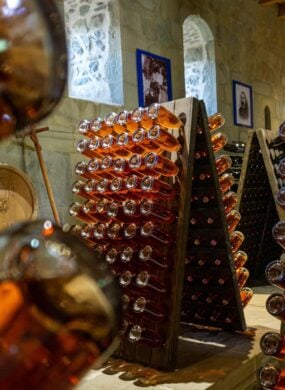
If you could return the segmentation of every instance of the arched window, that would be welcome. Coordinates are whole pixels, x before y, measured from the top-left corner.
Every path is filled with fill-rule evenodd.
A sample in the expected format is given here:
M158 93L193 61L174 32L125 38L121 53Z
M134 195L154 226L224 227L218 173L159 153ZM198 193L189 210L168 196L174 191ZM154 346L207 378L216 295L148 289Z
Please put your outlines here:
M216 112L217 112L216 76L215 55L214 40L212 32L206 22L199 15L191 15L186 18L183 24L183 35L184 57L185 81L185 85L186 97L191 96L204 100L208 116Z
M64 0L64 11L69 57L68 96L76 98L101 103L116 105L123 105L122 63L120 31L119 10L119 5L118 0Z
M271 124L271 115L270 108L267 106L265 106L264 111L264 117L265 125L265 129L270 130L272 129Z

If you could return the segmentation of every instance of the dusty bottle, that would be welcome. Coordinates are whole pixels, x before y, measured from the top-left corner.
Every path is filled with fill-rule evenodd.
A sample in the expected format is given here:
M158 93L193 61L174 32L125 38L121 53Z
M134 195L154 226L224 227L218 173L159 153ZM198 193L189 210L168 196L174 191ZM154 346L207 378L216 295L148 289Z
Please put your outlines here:
M213 147L214 152L217 152L221 150L228 142L228 138L224 133L220 132L217 133L211 136L212 147Z
M276 367L270 363L267 363L262 366L258 371L257 378L258 376L259 383L263 390L281 390L285 388L285 370L281 370L281 369Z
M285 266L283 262L279 260L276 260L271 262L266 266L265 273L266 279L267 279L269 283L282 289L285 289Z
M285 343L284 336L281 336L279 333L275 332L266 332L262 337L260 341L260 345L262 352L266 355L274 356L274 357L278 359L285 360Z
M224 116L220 113L216 113L208 117L208 120L209 130L212 131L216 130L223 126L225 122L225 120Z
M120 311L119 291L107 266L99 254L92 251L75 236L64 232L48 220L23 224L6 234L0 245L1 259L1 307L0 320L1 364L0 385L1 389L37 389L46 390L52 388L67 390L73 387L94 363L101 364L100 358L113 352L116 333L119 327Z
M215 159L215 163L218 175L222 174L223 173L230 168L231 168L232 164L232 160L231 160L230 156L224 154L222 155L221 155Z

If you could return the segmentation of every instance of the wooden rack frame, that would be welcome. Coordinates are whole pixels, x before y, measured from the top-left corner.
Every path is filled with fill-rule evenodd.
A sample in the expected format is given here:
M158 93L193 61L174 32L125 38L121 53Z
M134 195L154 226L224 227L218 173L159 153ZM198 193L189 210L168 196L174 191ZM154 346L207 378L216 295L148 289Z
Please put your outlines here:
M225 329L233 331L244 331L246 327L232 256L231 246L228 233L223 202L215 162L215 158L204 103L194 98L186 98L166 103L162 105L175 114L184 123L184 127L179 130L173 130L174 135L182 140L183 148L178 154L177 162L181 168L176 184L179 188L179 195L177 199L177 219L172 229L176 237L175 244L172 249L172 266L169 272L170 293L167 297L169 311L168 316L163 325L157 324L153 320L149 320L149 326L157 331L162 328L166 335L166 341L164 345L159 347L152 347L148 344L132 343L126 338L122 337L122 342L115 356L134 362L139 362L151 367L166 369L174 369L176 365L178 340L180 333L180 324L188 324ZM202 232L207 237L218 232L220 245L216 248L208 247L203 249L211 252L211 256L222 256L222 267L200 267L199 272L212 272L227 276L227 282L225 286L212 285L208 286L195 285L189 287L186 276L197 269L196 264L185 265L186 255L192 250L188 235L201 232L201 228L190 226L191 209L195 207L192 198L195 191L199 196L203 191L212 193L212 200L206 208L206 212L210 211L213 206L217 212L217 221L212 228L208 226ZM210 321L206 318L198 321L192 314L196 310L206 306L211 312L222 306L220 303L225 294L231 295L230 311L234 313L233 321L229 322L220 317L217 321ZM194 156L201 146L206 155L203 164L207 166L210 179L205 186L198 187L193 181L193 175L199 167L199 162ZM200 288L205 292L214 291L217 296L217 305L199 301L195 304L189 304L185 298L187 294ZM204 247L196 249L192 255L195 260ZM181 317L182 312L187 312L187 316ZM177 156L171 156L175 161Z
M275 138L275 134L271 131L261 129L249 130L248 138L244 155L240 180L238 188L238 201L237 208L243 216L239 227L245 232L246 239L242 247L248 254L249 259L247 264L251 275L251 280L253 284L260 278L264 278L264 272L266 264L280 257L281 249L276 243L272 236L272 226L279 220L285 218L285 213L276 202L275 196L279 188L277 179L271 159L268 144ZM252 180L257 180L262 179L262 186ZM255 198L251 200L247 198L249 193ZM259 202L261 206L260 210L256 210ZM246 233L251 231L251 236ZM249 221L246 220L249 216Z

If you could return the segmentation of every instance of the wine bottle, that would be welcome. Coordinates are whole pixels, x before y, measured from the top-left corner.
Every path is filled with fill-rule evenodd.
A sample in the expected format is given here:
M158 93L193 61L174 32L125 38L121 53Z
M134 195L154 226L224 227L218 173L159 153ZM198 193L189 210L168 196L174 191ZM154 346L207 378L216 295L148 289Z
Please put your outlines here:
M221 191L223 194L230 190L233 185L235 180L232 174L230 173L225 173L218 177L219 181L219 183Z
M94 218L93 218L88 214L86 214L84 210L83 205L77 202L73 202L69 207L69 215L70 215L79 219L84 222L88 223L89 222L94 222Z
M241 215L240 214L237 210L233 209L228 213L226 215L226 220L227 226L229 233L232 233L234 231L241 219Z
M140 227L140 235L143 237L150 237L155 240L156 240L165 245L168 245L173 241L169 234L166 233L159 229L158 225L157 225L150 221L149 221L145 223Z
M285 158L282 158L278 165L277 172L278 170L279 175L283 178L285 178Z
M157 249L156 250L154 246L146 245L144 247L140 249L138 255L138 259L143 262L150 262L160 267L161 268L169 268L169 259L161 254L161 251Z
M165 283L160 280L160 278L155 275L151 274L146 271L142 271L137 275L135 283L139 287L141 287L146 288L161 293L165 293L167 292L169 288L168 287Z
M277 293L272 293L268 298L266 302L266 308L269 314L270 314L280 320L283 321L285 320L285 298L283 294Z
M225 122L225 120L224 116L220 113L216 113L208 117L208 122L209 130L212 131L216 130L223 126Z
M243 251L239 250L233 254L233 260L235 269L237 269L244 266L245 263L247 262L248 258L247 254Z
M132 308L135 313L140 314L146 314L156 320L166 320L168 316L168 311L166 306L160 304L160 305L149 299L145 299L147 298L143 296L139 296L141 297L136 298L132 305Z
M176 217L175 217L174 213L169 210L165 207L160 206L158 203L149 199L143 199L139 205L140 209L141 216L145 217L149 217L152 222L157 222L167 224L173 223Z
M285 340L283 335L282 337L279 333L275 332L268 332L264 334L263 335L260 341L260 347L262 351L265 355L273 356L278 359L283 360L285 360Z
M273 226L272 231L272 235L278 245L279 244L282 248L284 251L285 249L285 221L279 221Z
M230 168L231 168L232 164L232 161L230 156L224 154L222 155L221 155L215 159L215 163L218 175L222 174L223 173Z
M247 287L242 287L240 290L241 304L244 309L253 297L253 290L251 288Z
M239 249L245 238L244 234L242 232L238 231L234 231L234 232L230 234L230 245L231 243L232 254L234 254Z
M76 195L81 196L85 198L89 198L88 194L85 192L85 188L86 182L79 180L78 180L74 182L72 186L72 193Z
M85 136L90 137L94 136L94 134L91 128L90 127L91 122L90 121L85 119L85 120L80 121L80 122L77 128L77 131L81 134Z
M94 153L89 149L89 141L85 139L81 139L83 140L79 140L76 146L76 151L87 157L92 158L94 157Z
M259 369L258 374L258 378L260 386L265 390L281 390L285 388L285 370L282 370L279 368L270 363L266 363Z
M246 267L241 267L236 270L236 272L237 284L240 289L244 286L248 279L250 275L248 269L244 268Z
M148 118L152 119L155 123L167 128L172 129L178 129L184 126L183 125L183 124L179 118L174 114L163 106L157 103L152 103L146 110Z
M211 140L214 153L215 152L217 152L221 150L228 142L228 137L224 134L225 133L219 132L211 136Z
M229 191L224 194L223 193L222 200L224 205L225 211L226 214L230 212L237 204L238 200L238 197L236 193L232 191Z
M283 262L279 260L276 260L271 262L266 266L265 273L266 278L269 283L282 289L285 289L285 266Z
M284 186L280 188L277 193L275 198L278 205L281 209L285 210L285 186Z
M181 145L177 139L177 138L167 131L163 129L158 125L155 125L148 130L147 135L147 139L152 141L152 142L156 144L162 149L169 152L177 152L181 149Z
M138 343L145 344L152 347L162 347L165 343L165 338L160 334L151 330L147 329L144 328L139 325L133 325L128 334L128 340L132 343Z
M144 163L147 168L151 168L152 169L159 174L163 175L164 176L169 176L169 177L178 175L179 169L178 167L174 162L167 158L159 155L155 153L152 152L147 154L144 158Z

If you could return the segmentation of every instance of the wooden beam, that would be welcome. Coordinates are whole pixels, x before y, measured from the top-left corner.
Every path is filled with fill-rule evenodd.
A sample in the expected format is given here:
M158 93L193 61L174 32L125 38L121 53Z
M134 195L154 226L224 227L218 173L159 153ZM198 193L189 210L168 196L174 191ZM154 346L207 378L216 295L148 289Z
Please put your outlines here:
M285 20L285 4L279 4L278 7L278 18L284 20Z
M285 0L259 0L259 4L263 6L267 6L275 4L281 4L285 3Z

